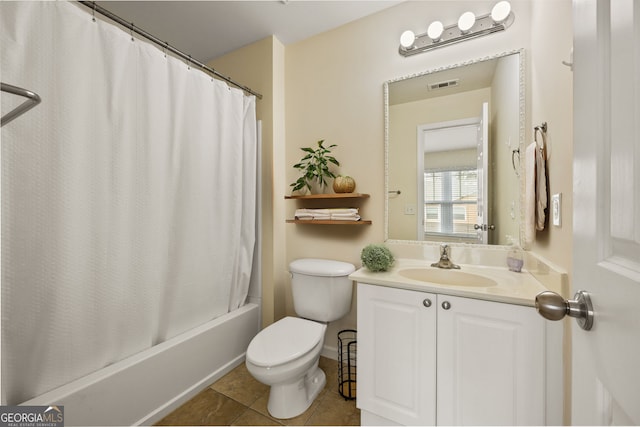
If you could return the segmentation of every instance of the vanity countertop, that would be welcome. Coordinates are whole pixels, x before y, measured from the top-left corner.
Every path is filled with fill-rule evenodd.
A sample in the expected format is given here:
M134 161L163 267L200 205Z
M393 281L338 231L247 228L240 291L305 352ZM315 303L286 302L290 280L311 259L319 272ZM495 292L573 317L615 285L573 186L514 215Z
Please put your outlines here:
M431 262L415 259L396 259L393 267L385 272L372 272L364 267L351 274L349 278L355 281L370 284L441 294L479 299L528 306L534 306L535 297L538 293L548 290L528 272L523 269L520 273L509 271L507 268L460 264L461 270L441 270L442 274L461 272L477 275L492 279L497 282L497 285L485 287L479 286L468 286L446 285L407 278L400 274L401 270L416 269L439 269L430 266Z

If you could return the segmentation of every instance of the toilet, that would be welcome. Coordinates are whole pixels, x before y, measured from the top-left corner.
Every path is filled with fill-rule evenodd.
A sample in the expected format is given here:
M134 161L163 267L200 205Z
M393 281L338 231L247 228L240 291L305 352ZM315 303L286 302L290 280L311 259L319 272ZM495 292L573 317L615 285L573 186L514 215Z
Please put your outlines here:
M272 324L258 333L249 344L246 354L246 367L255 379L271 387L268 402L268 411L273 417L284 419L296 417L306 411L327 382L325 374L317 365L323 346L327 323L344 317L350 311L352 296L352 282L347 276L356 270L354 265L340 261L320 259L299 259L291 262L288 268L291 274L294 309L298 317L286 317Z

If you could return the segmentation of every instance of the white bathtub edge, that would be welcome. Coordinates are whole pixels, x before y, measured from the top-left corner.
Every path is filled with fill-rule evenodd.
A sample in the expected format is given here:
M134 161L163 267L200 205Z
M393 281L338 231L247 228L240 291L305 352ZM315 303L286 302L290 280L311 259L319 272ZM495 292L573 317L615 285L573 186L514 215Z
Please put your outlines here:
M131 425L142 426L153 425L185 403L213 383L244 362L246 353L245 352L224 366L175 397L175 398L150 413L141 419Z
M259 306L251 303L145 351L22 403L22 405L64 405L66 426L83 425L122 426L153 423L158 421L186 400L242 362L249 342L258 331L259 319Z

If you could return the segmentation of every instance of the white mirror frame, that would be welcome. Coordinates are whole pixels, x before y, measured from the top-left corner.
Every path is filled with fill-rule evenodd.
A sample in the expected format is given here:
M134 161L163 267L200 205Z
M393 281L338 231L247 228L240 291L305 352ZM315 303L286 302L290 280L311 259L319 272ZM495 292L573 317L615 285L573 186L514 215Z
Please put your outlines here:
M438 243L413 240L403 240L389 239L389 196L390 192L389 183L389 84L408 79L422 76L459 67L465 66L514 54L519 54L519 140L518 147L520 151L520 161L518 166L520 206L519 213L519 246L525 249L529 249L525 244L524 236L525 232L524 211L525 194L524 163L522 159L525 152L525 133L526 121L525 100L526 94L525 53L524 49L517 49L494 55L446 66L389 80L383 83L384 99L384 113L385 127L384 131L385 147L384 159L385 163L385 194L384 233L384 241L390 243L409 243L422 245ZM473 246L494 248L502 245L483 245L474 243Z

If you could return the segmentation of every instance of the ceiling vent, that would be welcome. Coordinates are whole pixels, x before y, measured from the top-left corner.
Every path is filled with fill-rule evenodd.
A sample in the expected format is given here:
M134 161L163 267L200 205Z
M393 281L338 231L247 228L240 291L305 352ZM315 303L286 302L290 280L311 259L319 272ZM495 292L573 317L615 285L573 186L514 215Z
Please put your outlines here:
M459 80L461 79L454 79L450 80L441 82L433 83L428 84L428 90L430 91L442 89L451 87L455 87L459 85Z

